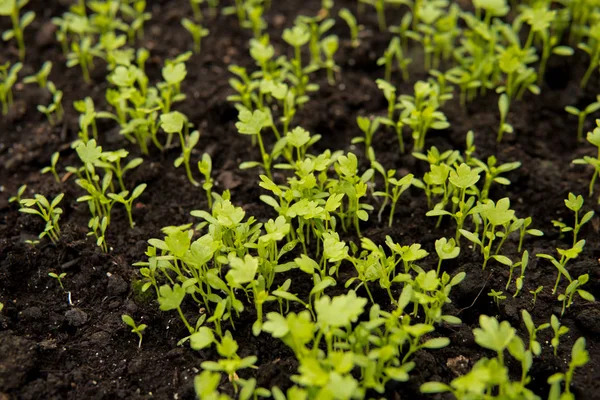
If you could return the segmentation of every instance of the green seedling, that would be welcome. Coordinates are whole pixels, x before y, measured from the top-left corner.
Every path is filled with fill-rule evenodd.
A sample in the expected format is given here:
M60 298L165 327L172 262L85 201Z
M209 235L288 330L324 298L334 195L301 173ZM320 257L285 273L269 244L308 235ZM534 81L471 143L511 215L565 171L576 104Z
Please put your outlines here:
M199 54L201 53L201 39L209 35L210 31L199 24L194 23L191 19L183 18L181 21L182 26L190 33L193 39L194 43L194 53Z
M121 317L122 321L127 325L132 328L131 332L136 334L138 336L139 340L138 344L138 348L141 348L143 336L143 333L147 327L147 325L142 323L143 324L136 325L135 321L129 315L123 314Z
M41 90L47 87L48 79L50 73L53 65L51 61L45 61L40 70L37 74L31 75L23 78L23 84L32 84L37 83Z
M7 30L2 34L2 38L4 41L8 41L14 38L17 42L20 60L24 60L26 52L23 30L32 23L35 18L35 13L31 10L20 16L20 11L28 4L29 0L3 0L0 4L0 16L10 16L12 23L12 29Z
M0 101L2 104L2 114L6 115L13 103L13 94L12 89L17 81L19 72L22 68L22 64L20 62L16 63L11 67L10 62L4 63L6 64L0 66Z
M545 286L539 286L534 290L530 290L529 292L533 295L532 304L532 308L535 308L535 306L537 299L538 294L541 293L544 287Z
M252 368L257 361L257 356L250 356L242 358L237 354L239 347L229 331L227 331L220 341L216 345L217 353L222 357L218 362L208 361L202 361L201 368L207 371L218 372L223 372L229 377L229 381L233 384L236 394L238 390L238 384L240 380L238 376L238 371L248 368Z
M562 232L566 232L573 231L573 247L577 243L577 239L579 232L583 225L584 225L592 219L594 215L594 211L589 211L585 214L580 219L579 212L583 206L584 201L581 195L576 196L572 193L568 193L568 198L564 200L566 207L575 213L575 221L573 227L565 227L561 229Z
M558 271L558 274L554 288L552 292L553 296L555 294L557 289L560 282L561 277L564 276L571 282L572 280L570 275L566 268L568 261L577 257L581 252L585 244L585 240L579 240L572 248L568 249L557 249L557 251L561 257L559 260L550 255L542 253L540 254L536 254L536 257L542 258L550 260L555 267Z
M108 219L106 215L101 218L99 216L95 216L90 219L88 223L88 227L90 230L87 234L87 236L92 236L93 234L96 238L96 245L101 248L106 254L108 251L108 247L106 241L105 234L108 227Z
M91 37L85 36L78 42L71 42L71 50L67 55L67 67L71 68L79 65L81 68L85 82L90 83L91 81L90 72L93 68L94 64L94 58L103 58L104 54L101 49L100 43L93 45Z
M569 367L566 373L558 373L554 374L548 378L548 382L551 386L551 387L548 399L553 400L576 399L570 388L574 373L576 368L585 366L590 360L589 354L585 347L586 347L586 342L585 338L581 337L576 340L571 351L571 360L569 364ZM564 382L565 391L563 393L560 385Z
M296 24L305 25L310 34L309 47L311 58L308 69L315 70L324 66L321 51L327 51L324 47L322 37L335 25L335 20L330 18L321 19L318 17L310 17L301 15L296 18ZM337 51L336 47L333 52Z
M62 290L64 290L64 285L63 287L62 279L67 275L65 272L58 274L52 272L47 275L57 280Z
M389 199L391 203L390 215L388 221L388 226L391 227L393 223L393 219L398 201L401 195L410 188L413 182L414 176L413 174L408 174L398 180L395 176L395 170L389 170L386 176L386 192L374 192L373 195L385 198L385 202L382 207L382 211ZM391 192L389 191L388 187L391 187Z
M347 24L350 30L352 47L357 47L360 45L359 32L364 28L360 25L358 25L356 17L351 13L351 11L346 8L342 8L338 13L339 17L343 19Z
M445 95L440 93L440 89L434 81L429 82L419 81L414 84L414 96L406 95L399 96L399 103L396 107L402 109L400 119L404 125L410 127L412 131L412 137L414 142L413 151L419 152L424 150L426 134L430 129L439 130L447 129L450 126L444 113L439 110L440 106L440 102Z
M380 124L379 119L375 118L371 118L360 116L358 116L356 121L359 128L364 133L364 137L355 137L352 141L353 144L363 142L365 143L365 154L372 150L372 143L374 135L378 129Z
M557 357L557 353L560 342L560 337L566 334L570 331L570 328L562 325L559 320L555 315L552 315L550 324L552 328L554 335L551 340L551 344L554 350L553 351L555 357Z
M537 333L550 327L550 323L545 323L540 325L536 327L530 314L525 310L521 311L523 321L526 327L529 334L529 349L533 355L538 356L540 355L542 350L541 345L537 340Z
M130 21L126 28L128 39L130 44L134 44L136 37L139 41L144 38L144 24L152 18L152 14L150 12L146 12L147 0L131 0L129 4L121 3L119 8L122 14Z
M9 198L8 201L10 203L17 202L15 203L19 204L21 203L21 199L27 187L27 185L23 185L19 187L19 188L16 195Z
M59 123L63 121L64 111L62 104L63 92L57 89L56 88L53 82L48 82L47 86L50 91L52 95L52 102L49 106L38 105L37 110L45 115L52 126L54 126Z
M238 118L239 120L236 124L236 128L240 134L252 135L252 136L257 138L262 158L262 163L256 162L246 162L241 164L240 168L244 169L251 168L258 166L262 166L269 178L271 178L271 156L266 151L262 139L261 130L268 125L269 119L267 114L259 110L252 112L247 109L243 108L239 110Z
M585 32L588 39L587 43L580 42L577 47L587 53L590 57L590 62L587 70L582 79L581 84L582 89L586 86L594 71L597 71L600 64L600 22L596 22Z
M189 3L191 8L193 12L194 18L197 21L201 21L204 17L202 11L201 6L204 2L204 0L190 0Z
M573 56L574 50L570 47L560 45L561 39L561 34L552 28L557 25L557 10L549 10L549 3L534 3L533 6L523 5L520 13L514 23L515 30L519 30L521 21L526 22L530 27L529 33L524 48L528 49L533 45L535 38L542 42L542 46L540 60L537 74L538 78L537 84L541 86L545 74L547 62L551 54L562 56Z
M565 111L569 113L578 117L578 122L577 137L578 141L583 141L583 131L586 117L590 114L592 114L599 110L600 110L600 96L598 96L596 101L590 104L582 110L580 110L573 106L566 106Z
M387 27L385 13L385 2L393 2L389 0L359 0L359 3L367 4L375 8L377 16L378 26L380 31L383 32L387 30Z
M292 63L294 74L299 84L299 95L304 95L304 82L307 81L302 64L301 48L309 42L311 38L311 33L307 25L296 23L293 28L289 28L284 30L282 37L284 41L294 48L295 57Z
M595 302L595 297L591 293L579 288L589 281L589 274L585 274L580 276L576 279L571 281L567 287L564 293L559 294L558 301L562 301L561 317L563 316L566 309L570 307L573 303L573 298L576 293L582 298L590 302Z
M46 223L45 229L39 236L40 239L47 235L55 245L57 243L60 236L60 232L59 221L62 214L62 209L58 205L64 197L64 192L58 195L50 202L42 194L35 194L33 199L22 199L20 202L21 207L19 211L24 213L37 215L43 219Z
M160 115L161 128L168 134L178 134L182 151L182 155L176 159L174 164L176 168L184 164L184 165L188 179L194 186L199 186L199 184L194 178L191 171L190 162L191 153L196 144L198 143L200 135L199 131L195 130L190 134L189 129L191 125L185 115L177 111L176 111Z
M594 186L598 177L600 173L600 120L596 120L597 127L591 132L588 132L587 137L586 136L588 142L597 147L597 157L585 156L581 159L577 159L572 162L575 164L585 165L589 165L594 168L594 172L590 181L589 190L589 196L592 196L594 192ZM600 204L600 195L598 198L598 204Z
M477 170L473 169L463 162L457 169L445 173L444 183L446 179L458 189L458 195L455 202L458 206L456 212L452 213L443 209L446 204L440 203L432 210L426 213L427 216L441 216L448 215L455 219L457 226L455 241L459 244L461 234L464 235L466 231L462 230L463 225L467 218L472 212L473 205L476 199L472 196L466 199L467 190L477 183L481 179Z
M521 99L526 89L535 94L540 94L540 88L536 85L537 75L535 71L531 68L525 65L532 60L528 50L521 49L516 44L503 50L499 56L498 63L500 69L506 76L506 84L499 86L495 91L500 94L498 104L500 115L500 123L497 136L497 141L499 144L502 140L504 132L513 133L513 126L506 122L512 101Z
M442 262L444 260L454 259L458 257L460 253L460 247L458 247L454 238L449 239L441 238L435 241L435 248L439 259L437 269L437 274L439 275Z
M265 22L264 15L265 8L258 3L246 3L246 11L247 19L242 26L249 28L253 31L254 37L255 39L259 39L263 36L263 32L267 27L267 23Z
M208 205L209 208L212 208L212 189L214 185L214 180L211 176L212 170L212 159L208 153L204 153L202 157L201 161L198 162L198 167L199 171L204 177L204 182L202 186L206 193Z
M339 66L335 64L334 56L337 51L339 47L339 38L335 35L331 35L324 38L321 42L321 46L326 59L324 64L327 71L328 82L331 86L335 85L335 72L338 72L340 70Z
M45 173L51 172L54 177L56 182L60 184L60 178L56 170L56 166L59 159L60 153L56 152L52 154L50 166L44 167L41 171L42 174L47 174Z
M491 359L483 358L474 365L471 371L454 379L449 385L439 382L427 382L421 386L421 393L439 393L450 392L456 399L477 398L485 398L490 393L495 393L499 399L507 396L522 399L539 399L536 395L526 387L531 380L528 374L532 366L533 356L531 349L526 349L523 340L516 334L516 330L506 321L499 322L494 318L483 315L480 318L480 327L473 330L476 343L480 346L496 352L497 356ZM512 381L507 367L504 361L504 353L506 351L521 364L521 380Z
M500 309L500 302L506 299L507 298L506 295L504 295L502 291L497 291L493 289L488 293L489 298L490 297L492 297L499 311Z
M144 183L137 186L132 192L129 198L126 197L129 195L129 191L124 191L117 194L113 193L109 193L108 197L116 202L124 205L128 216L130 227L134 228L135 224L132 217L132 211L133 201L137 198L143 193L147 186L145 183Z

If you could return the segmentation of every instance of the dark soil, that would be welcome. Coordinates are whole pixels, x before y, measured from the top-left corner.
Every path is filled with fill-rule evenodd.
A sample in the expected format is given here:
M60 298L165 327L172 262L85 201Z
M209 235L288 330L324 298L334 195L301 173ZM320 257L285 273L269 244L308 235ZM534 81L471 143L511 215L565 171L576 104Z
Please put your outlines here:
M6 305L0 316L0 399L105 399L124 398L193 399L193 380L202 361L216 358L214 351L196 352L176 344L186 333L176 314L159 312L155 299L141 294L136 283L140 276L133 263L144 259L147 238L161 237L160 227L191 222L190 210L207 208L204 193L190 185L183 172L172 167L178 151L153 152L139 169L127 177L128 188L145 181L149 186L134 208L135 229L129 229L125 214L116 207L107 239L112 251L105 255L87 235L88 208L75 200L81 193L71 178L60 184L38 171L49 163L52 152L60 151L60 169L78 163L69 143L77 137L77 116L71 102L91 95L98 109L106 109L104 65L96 65L93 84L84 84L79 68L67 69L59 45L54 41L50 18L66 11L61 2L30 2L38 17L27 31L28 56L21 77L36 71L46 59L54 62L51 80L64 92L65 122L52 128L35 109L43 95L31 85L16 88L14 108L0 122L0 301ZM597 76L583 92L578 85L588 59L580 54L568 62L552 60L541 96L530 95L514 106L510 118L517 134L509 135L500 146L495 143L498 115L495 93L471 103L465 112L454 100L443 109L452 125L449 130L429 133L426 146L463 149L466 131L475 130L478 158L495 154L501 162L520 160L523 167L509 175L513 185L493 188L491 198L509 196L519 216L532 216L536 227L546 232L543 238L526 238L525 247L532 253L555 253L555 248L569 246L571 236L561 237L550 221L561 218L572 224L573 215L562 203L569 191L586 194L591 170L570 164L573 159L592 152L590 146L576 143L576 120L564 112L564 105L587 105L599 91ZM249 31L240 29L234 16L205 21L211 33L203 42L203 53L190 59L184 89L189 98L178 106L203 133L194 156L196 161L204 151L212 155L218 190L231 189L233 200L261 220L272 216L272 211L259 200L258 170L239 171L239 162L257 158L258 150L235 131L236 110L225 98L232 92L228 84L230 63L253 67L248 51ZM552 313L560 315L560 303L549 293L556 275L551 263L531 257L522 294L502 302L499 310L487 294L491 288L503 291L509 272L494 262L483 272L479 255L466 250L457 261L443 264L449 272L467 271L467 279L453 291L447 313L460 316L464 323L457 327L440 329L453 343L443 350L418 352L410 382L390 386L386 398L420 399L419 385L429 380L449 381L488 354L475 344L472 333L480 314L496 315L511 322L525 339L528 335L520 319L520 309L529 309L538 325L549 320ZM360 134L355 122L357 115L384 114L387 104L373 81L384 73L375 63L390 37L378 33L373 15L363 22L366 26L361 46L356 50L344 42L336 58L342 69L336 87L329 87L323 74L317 75L321 89L297 116L296 123L324 137L312 151L328 148L350 150L362 156L362 147L350 145L351 138ZM562 338L557 358L552 355L549 330L539 333L544 353L533 362L531 389L547 397L547 377L566 368L572 346L577 337L585 336L592 361L576 372L573 387L578 399L600 399L600 306L578 299L561 320L571 331ZM434 255L434 240L452 235L452 226L435 227L435 221L427 217L424 193L414 190L404 195L391 230L374 216L361 227L364 235L382 243L387 234L400 244L420 243ZM152 20L147 23L145 40L137 44L153 52L147 69L151 79L159 79L162 62L190 48L191 39L179 24L182 16L191 14L186 2L151 1ZM288 387L297 365L290 350L264 333L256 339L250 331L254 316L247 312L236 326L235 335L243 356L257 354L259 369L244 373L257 377L258 385ZM28 184L27 196L39 192L51 197L64 191L61 243L54 247L45 240L34 248L24 243L43 229L39 221L18 212L18 206L7 202L21 184ZM580 233L588 241L582 254L568 266L571 275L590 274L587 290L600 298L600 219L596 216ZM276 1L268 15L269 33L281 51L288 51L279 38L283 28L291 25L296 14L315 15L321 0ZM426 166L409 155L399 154L395 134L378 131L374 150L384 166L422 175ZM101 144L107 148L125 148L137 155L138 149L121 138L113 125L102 123ZM120 320L124 312L149 325L140 350L136 338ZM410 93L414 80L426 78L415 53L410 82L396 82L400 93ZM11 44L2 43L0 61L16 61L16 52ZM64 293L48 272L66 272ZM541 285L545 287L533 309L529 291ZM345 24L340 20L332 30L342 38L349 37ZM294 290L301 294L309 287L292 274ZM517 259L516 242L508 241L505 255ZM387 306L386 294L373 287L374 294ZM337 0L338 5L353 6L354 2ZM586 211L596 203L586 198ZM1 20L0 29L7 30L7 21Z

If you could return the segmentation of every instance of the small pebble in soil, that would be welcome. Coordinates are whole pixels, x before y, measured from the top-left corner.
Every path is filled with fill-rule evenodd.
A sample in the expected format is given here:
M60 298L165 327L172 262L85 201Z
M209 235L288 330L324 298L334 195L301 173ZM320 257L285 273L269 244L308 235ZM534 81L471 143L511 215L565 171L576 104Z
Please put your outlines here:
M76 327L80 327L86 323L88 319L88 314L83 311L77 308L72 308L74 309L69 310L65 313L65 317L69 325Z

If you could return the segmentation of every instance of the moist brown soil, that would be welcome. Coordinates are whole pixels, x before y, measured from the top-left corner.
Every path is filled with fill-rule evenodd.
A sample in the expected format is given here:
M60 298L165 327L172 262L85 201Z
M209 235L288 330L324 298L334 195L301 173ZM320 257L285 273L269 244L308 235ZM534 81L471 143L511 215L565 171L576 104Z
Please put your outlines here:
M88 210L75 200L81 194L71 178L60 184L40 172L56 150L61 154L59 169L78 163L69 143L77 137L77 116L71 102L91 95L99 109L105 109L105 67L97 63L92 84L85 84L78 68L67 69L59 45L54 41L50 19L67 10L60 2L31 2L38 16L27 32L28 55L21 77L38 70L46 59L54 62L51 79L64 93L65 123L52 128L35 108L47 99L31 85L16 87L14 108L0 122L0 300L6 305L0 316L0 399L35 399L194 398L193 379L202 361L217 358L214 351L196 352L176 344L186 333L176 314L160 312L154 298L141 294L136 283L140 276L133 263L144 259L147 238L161 237L160 227L191 222L190 210L207 208L204 192L191 186L182 171L172 167L178 151L153 152L138 169L127 177L128 187L144 182L149 185L134 209L135 229L129 229L125 213L115 208L107 239L112 251L104 255L87 235ZM443 109L452 125L448 130L428 133L427 146L463 149L466 131L475 130L478 158L495 154L501 162L520 160L523 166L509 175L513 185L493 188L491 198L509 196L518 216L533 216L534 226L546 232L543 238L527 238L524 245L532 255L542 252L554 254L555 248L569 246L571 236L561 237L550 221L561 218L572 224L573 218L562 202L569 191L585 194L591 170L570 164L573 159L592 153L589 145L576 143L576 120L563 111L565 105L587 105L599 91L597 77L582 91L578 85L588 59L580 55L568 61L552 60L540 97L531 95L514 105L509 119L517 132L496 146L495 139L498 118L496 94L490 94L462 108L453 100ZM235 132L236 110L225 98L230 94L228 65L254 66L248 54L249 31L240 29L234 17L221 17L204 22L212 33L202 42L203 53L190 59L184 89L189 98L178 106L201 131L201 140L193 156L196 162L204 151L212 154L217 190L231 189L233 200L261 221L274 215L259 199L258 170L240 171L239 162L259 157L249 140ZM467 272L466 280L453 290L447 313L460 316L464 324L439 330L452 341L447 349L418 352L410 382L388 386L385 398L420 399L419 385L432 379L448 382L466 369L456 368L457 357L464 357L467 369L487 353L475 344L472 331L482 313L509 320L524 339L528 335L520 319L520 309L529 309L538 325L549 320L551 313L560 314L560 304L550 292L556 273L550 263L531 257L522 294L516 298L509 296L498 308L487 295L490 289L504 290L509 271L494 262L483 272L479 255L466 249L458 260L443 264L448 273ZM384 73L376 64L390 37L377 31L374 16L366 18L361 47L354 49L344 40L336 58L342 70L335 87L330 87L322 73L316 76L321 88L295 118L298 124L324 137L312 150L341 149L362 155L362 147L350 145L351 138L360 134L355 122L357 115L385 114L386 102L373 81ZM584 335L591 358L589 365L576 371L573 387L578 399L600 399L600 306L578 299L561 320L571 331L562 338L557 358L552 355L549 330L539 333L544 352L533 363L531 388L542 397L547 396L547 377L566 368L575 339ZM361 228L364 235L381 244L389 234L399 244L421 243L433 255L436 238L452 236L452 226L435 227L435 221L425 216L427 210L423 193L415 189L403 195L392 229L373 216ZM250 329L256 315L247 310L236 325L234 335L240 345L240 356L257 355L259 369L242 372L243 377L255 376L262 387L288 387L298 364L286 346L264 334L254 338ZM162 62L190 48L190 39L178 22L190 12L186 2L153 1L148 3L153 15L140 44L153 52L147 69L151 79L159 79ZM28 185L27 195L40 192L50 197L64 191L61 241L55 246L45 241L33 248L23 242L43 229L39 221L22 214L8 200L22 183ZM568 266L571 275L590 274L587 290L600 298L600 220L597 216L580 233L588 241L582 254ZM287 51L280 34L298 14L315 15L321 0L276 1L267 18L270 36L280 52ZM382 130L375 135L375 151L382 165L421 176L427 165L399 152L394 134ZM101 144L107 148L125 148L135 155L139 151L120 137L115 126L101 123ZM414 81L425 78L418 53L413 55L410 83L394 78L400 93L410 93ZM139 350L136 337L120 321L124 312L149 325ZM291 274L294 291L303 296L311 287L300 274ZM12 45L2 44L0 62L17 60ZM66 272L64 292L47 273ZM516 241L507 241L504 254L517 260ZM374 286L371 290L384 307L389 307L386 293ZM332 30L342 38L349 37L345 24L340 20ZM529 290L545 285L534 308ZM354 2L337 0L337 6L353 7ZM198 312L189 304L185 311L192 317ZM586 211L596 203L586 197ZM340 286L328 293L335 295L344 291ZM517 364L510 366L513 373L520 373ZM0 29L7 30L7 21L1 21ZM352 275L350 265L341 274ZM423 267L435 262L432 255ZM231 388L223 379L223 391ZM358 242L353 235L344 238Z

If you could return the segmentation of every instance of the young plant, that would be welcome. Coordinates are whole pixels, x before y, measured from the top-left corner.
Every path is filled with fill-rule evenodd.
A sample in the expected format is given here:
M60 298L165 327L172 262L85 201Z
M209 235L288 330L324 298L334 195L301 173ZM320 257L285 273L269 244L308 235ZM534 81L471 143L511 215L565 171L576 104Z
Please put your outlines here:
M56 182L60 184L60 178L56 170L56 166L60 156L59 152L52 153L50 166L44 167L41 171L42 174L47 174L45 173L51 172L54 177Z
M211 176L212 168L212 159L208 153L204 153L202 157L201 161L198 162L198 167L199 171L204 177L204 182L202 186L206 193L208 205L208 208L212 208L212 189L214 185L214 180Z
M553 296L555 294L559 284L560 280L563 275L571 282L572 280L570 275L566 268L566 265L568 261L577 257L581 252L585 244L585 240L579 240L572 248L568 249L557 249L557 251L561 257L559 260L550 255L542 253L540 254L536 254L536 257L550 260L555 267L558 271L558 274L555 285L552 292Z
M589 66L581 81L581 87L585 88L594 71L597 71L600 64L600 22L597 21L587 30L586 35L588 38L587 44L582 42L578 44L578 48L586 52L590 57L590 61Z
M498 105L500 113L500 123L497 136L497 141L499 144L502 140L504 132L513 133L513 127L506 122L507 118L512 102L516 99L520 99L526 90L536 94L540 94L540 89L535 83L537 79L537 74L532 68L525 66L531 59L529 50L523 50L517 45L513 45L503 50L499 56L498 63L500 69L506 76L506 84L498 87L496 92L501 94L498 101Z
M506 295L504 295L502 291L497 291L493 289L491 289L491 290L488 294L489 297L492 297L499 311L500 309L500 302L506 299L507 298Z
M90 83L91 81L90 70L93 69L94 63L94 58L103 58L104 54L99 43L94 45L90 36L85 36L78 42L75 41L71 43L71 50L67 55L67 67L71 68L80 65L85 82Z
M252 112L245 108L241 108L238 117L239 120L236 124L236 128L240 134L252 135L257 138L262 158L262 163L256 162L245 162L240 165L240 169L246 169L258 166L262 166L270 180L271 178L271 164L272 160L270 155L266 151L262 139L261 130L268 125L269 121L268 115L266 113L259 110Z
M11 196L8 200L9 204L10 203L16 202L18 204L22 203L21 202L21 199L27 187L27 185L21 185L17 191L17 193L15 196Z
M570 307L573 303L573 298L576 293L582 298L590 302L595 302L595 297L591 293L579 288L589 281L589 274L583 274L576 279L571 281L567 287L564 293L559 294L558 301L562 301L561 318L564 314L565 310Z
M531 290L529 291L533 296L532 303L532 307L534 308L536 303L538 294L541 293L544 287L545 286L538 286L535 290Z
M191 125L185 115L177 111L176 111L160 115L161 128L168 134L178 134L182 151L181 156L176 159L174 164L177 169L183 163L189 181L195 186L199 186L199 184L194 178L191 171L190 160L191 152L199 140L200 134L198 130L194 130L190 135L189 129Z
M589 190L589 196L592 196L594 192L594 186L598 177L600 173L600 119L596 121L597 126L592 132L588 132L587 137L587 141L593 145L597 147L597 157L585 156L581 159L577 159L572 162L575 164L585 165L589 165L594 168L594 172L590 181ZM598 198L598 204L600 204L600 195Z
M52 102L49 106L38 105L37 110L42 113L45 114L50 124L50 125L54 126L59 123L63 121L64 111L62 104L63 92L57 89L53 83L54 82L48 82L48 88L52 96Z
M391 205L390 214L388 221L388 226L391 227L393 223L393 218L395 214L397 203L400 197L405 191L409 189L413 182L414 176L413 174L406 175L400 179L397 179L394 175L396 170L390 170L393 174L388 174L387 179L387 187L391 187L391 194L389 191L383 192L376 192L372 194L375 196L385 197L387 203L387 199L391 201Z
M6 62L5 64L0 66L0 101L2 104L2 114L6 115L13 103L13 96L12 89L17 81L19 72L22 68L22 64L19 62L10 67L10 62Z
M537 333L550 327L550 323L545 323L540 325L536 327L531 316L529 312L525 310L521 311L523 321L526 327L529 334L529 349L534 356L539 356L542 350L541 345L537 340Z
M580 110L573 106L566 106L565 111L570 114L578 117L578 122L577 137L578 141L583 141L583 132L585 120L588 115L594 113L600 109L600 96L598 96L596 101L590 104L582 110Z
M24 213L37 215L43 219L46 223L44 231L38 235L40 239L47 235L55 245L57 243L60 236L60 232L59 221L62 214L62 209L58 205L64 197L64 192L58 195L50 202L42 194L35 194L34 198L27 199L23 199L20 201L21 207L19 211Z
M571 351L571 360L568 369L566 373L556 373L548 378L548 382L551 386L548 400L553 400L576 399L570 388L574 373L576 368L585 366L590 360L588 351L586 349L586 341L584 337L580 337L576 341ZM565 391L563 393L560 386L564 380Z
M62 279L68 274L64 272L63 273L57 274L53 272L52 272L47 275L57 280L62 290L64 290L64 285L63 287Z
M573 231L573 247L577 242L578 234L583 225L590 221L594 215L594 211L589 211L581 217L581 221L580 219L579 212L583 206L584 201L581 195L576 196L570 192L567 199L564 200L566 207L575 213L575 220L573 228L567 227L562 229L562 233L563 232Z
M142 324L137 325L133 319L133 318L126 314L123 314L121 317L122 321L127 325L132 328L131 332L136 334L138 336L139 340L138 344L138 348L141 348L142 341L143 337L143 333L147 327L147 325L142 323Z
M23 16L20 17L20 10L28 4L29 0L3 0L0 4L0 16L10 16L12 23L12 29L7 30L2 34L2 38L4 41L8 41L14 38L17 42L20 60L23 61L25 57L26 51L23 32L25 28L31 24L35 18L35 12L31 11L26 12Z
M130 227L134 228L135 224L132 217L132 211L133 201L137 198L143 193L147 186L145 183L139 185L134 189L129 198L127 198L129 191L124 191L117 194L113 193L109 193L108 197L118 203L123 204L126 210L128 216Z
M335 72L339 72L340 68L335 62L334 56L337 51L339 47L339 38L335 35L331 35L324 38L321 42L321 46L326 59L324 64L327 71L328 82L331 86L335 85Z
M50 73L52 69L52 65L53 65L51 61L45 61L40 70L37 74L31 75L23 78L23 84L30 84L37 83L40 89L43 89L47 87L48 79Z
M377 16L378 26L380 31L383 32L387 30L386 18L385 13L385 2L394 2L389 0L359 0L359 3L367 4L375 8Z
M378 118L371 118L360 116L358 116L356 121L359 128L364 133L364 137L357 137L352 140L353 144L364 142L365 146L365 153L369 153L371 151L372 147L373 136L379 128L380 122Z
M350 30L351 38L351 45L356 48L360 45L359 32L363 27L360 25L358 25L356 17L351 13L351 11L346 8L342 8L339 12L339 17L343 19L347 24Z
M551 344L554 350L553 351L555 357L557 357L557 353L560 342L560 337L566 334L570 331L570 328L562 325L559 320L555 315L552 315L550 324L552 328L553 332L553 337L551 340Z
M460 247L458 247L454 238L449 239L441 238L435 241L435 248L439 259L437 269L437 274L439 275L442 262L444 260L454 259L459 256L460 252Z
M200 54L201 50L201 39L209 35L210 31L199 24L194 23L191 19L183 18L181 21L182 26L190 33L193 39L194 43L194 53Z

